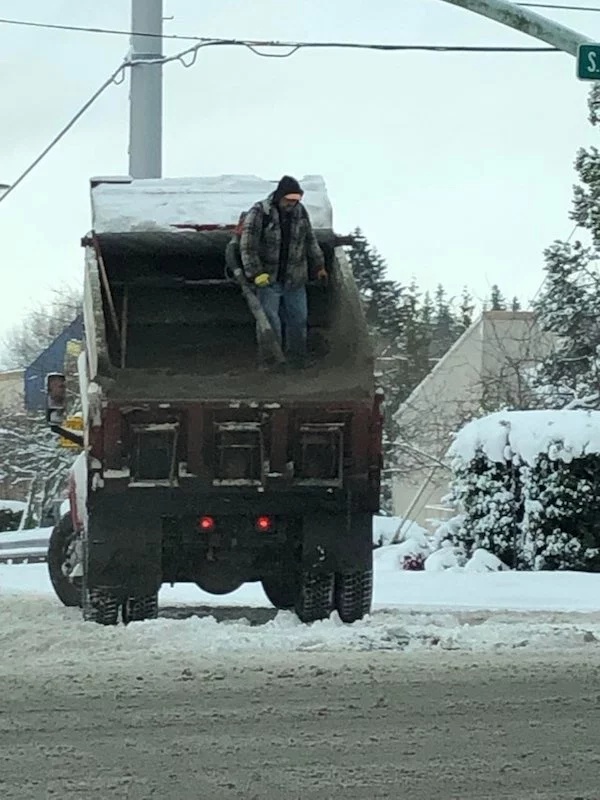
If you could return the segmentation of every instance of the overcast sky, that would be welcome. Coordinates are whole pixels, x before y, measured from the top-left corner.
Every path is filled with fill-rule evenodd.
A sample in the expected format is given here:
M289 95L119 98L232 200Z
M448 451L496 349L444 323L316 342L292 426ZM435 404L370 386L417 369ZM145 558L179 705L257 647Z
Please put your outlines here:
M440 281L457 295L465 283L478 298L487 295L492 282L528 301L542 280L543 250L553 239L568 237L576 149L595 141L587 116L588 85L575 79L575 59L565 54L472 54L302 51L287 60L263 59L242 50L212 48L201 52L193 69L173 62L165 67L164 176L249 173L272 179L284 174L323 174L330 190L336 229L342 234L359 225L387 260L393 277L407 283L414 275L421 286L432 289ZM80 282L82 275L81 237L89 228L88 178L92 175L127 174L128 86L111 87L24 183L0 207L0 335L51 288ZM165 0L165 32L220 37L366 41L409 44L532 45L541 43L439 0L296 0ZM127 37L22 28L1 24L0 93L3 114L0 130L0 183L11 183L115 68L129 48ZM130 28L130 0L2 0L2 17L77 25ZM600 14L544 11L564 23L600 40ZM184 44L167 40L165 53L177 52Z

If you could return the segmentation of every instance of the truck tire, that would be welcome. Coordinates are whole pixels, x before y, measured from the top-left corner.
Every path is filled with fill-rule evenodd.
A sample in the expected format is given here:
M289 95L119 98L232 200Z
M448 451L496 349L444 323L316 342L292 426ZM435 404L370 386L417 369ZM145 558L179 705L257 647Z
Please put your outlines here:
M334 572L305 572L300 576L299 587L294 606L296 614L302 622L308 623L328 618L332 612L334 607Z
M352 623L361 619L366 615L370 613L372 600L373 576L372 569L336 573L335 582L335 607L343 623Z
M119 604L116 597L108 590L96 588L88 589L83 608L84 619L104 626L116 625L118 621L119 608Z
M127 599L123 605L122 612L122 616L124 624L128 624L130 622L154 619L158 618L158 593L154 593L143 597L131 597Z
M262 587L267 597L273 606L279 610L289 610L294 608L298 593L298 588L297 581L293 575L287 576L272 576L261 580Z
M54 590L57 596L66 607L77 607L82 605L82 592L81 579L77 578L70 580L69 573L73 566L71 562L74 554L73 549L77 535L74 531L70 514L65 514L53 529L49 541L47 560L49 576Z

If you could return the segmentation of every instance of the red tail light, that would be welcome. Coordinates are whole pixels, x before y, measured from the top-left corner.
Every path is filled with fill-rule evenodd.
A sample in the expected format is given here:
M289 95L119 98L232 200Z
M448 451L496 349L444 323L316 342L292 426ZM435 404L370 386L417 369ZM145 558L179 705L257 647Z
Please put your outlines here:
M202 516L198 522L198 526L201 531L206 532L210 532L214 530L215 526L215 519L211 516Z
M256 518L255 527L258 532L271 532L273 525L273 521L271 517L266 515L262 515Z

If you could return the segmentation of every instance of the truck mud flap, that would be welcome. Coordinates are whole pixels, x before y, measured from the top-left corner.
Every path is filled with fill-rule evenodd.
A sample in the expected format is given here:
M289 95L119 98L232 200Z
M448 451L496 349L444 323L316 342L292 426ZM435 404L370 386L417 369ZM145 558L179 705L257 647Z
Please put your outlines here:
M120 517L106 514L91 514L86 544L86 579L88 586L109 587L120 601L128 596L145 596L157 591L161 583L162 538L159 520L128 517L124 516Z
M341 512L339 513L320 513L310 514L303 517L303 538L302 561L304 569L342 572L370 568L372 556L372 512L350 513Z

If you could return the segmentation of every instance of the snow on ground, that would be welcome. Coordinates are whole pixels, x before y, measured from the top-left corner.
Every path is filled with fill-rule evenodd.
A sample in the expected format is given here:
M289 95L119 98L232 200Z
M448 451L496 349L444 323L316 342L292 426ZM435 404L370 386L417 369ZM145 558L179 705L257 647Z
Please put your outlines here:
M212 606L214 615L178 619L166 618L107 629L81 621L79 609L65 609L53 595L45 564L0 566L0 669L13 670L25 659L34 660L40 668L93 669L100 659L106 670L129 661L135 664L169 669L216 654L304 651L410 650L423 649L495 650L499 648L542 648L589 647L600 642L600 575L576 573L535 573L503 572L483 574L465 571L424 572L399 570L394 546L375 551L375 578L374 614L351 626L342 624L336 614L329 620L305 626L290 612L281 612L270 620L269 605L259 585L252 583L227 596L210 596L194 586L178 585L161 589L161 609L188 603L205 615L200 606ZM227 614L218 610L227 605Z

